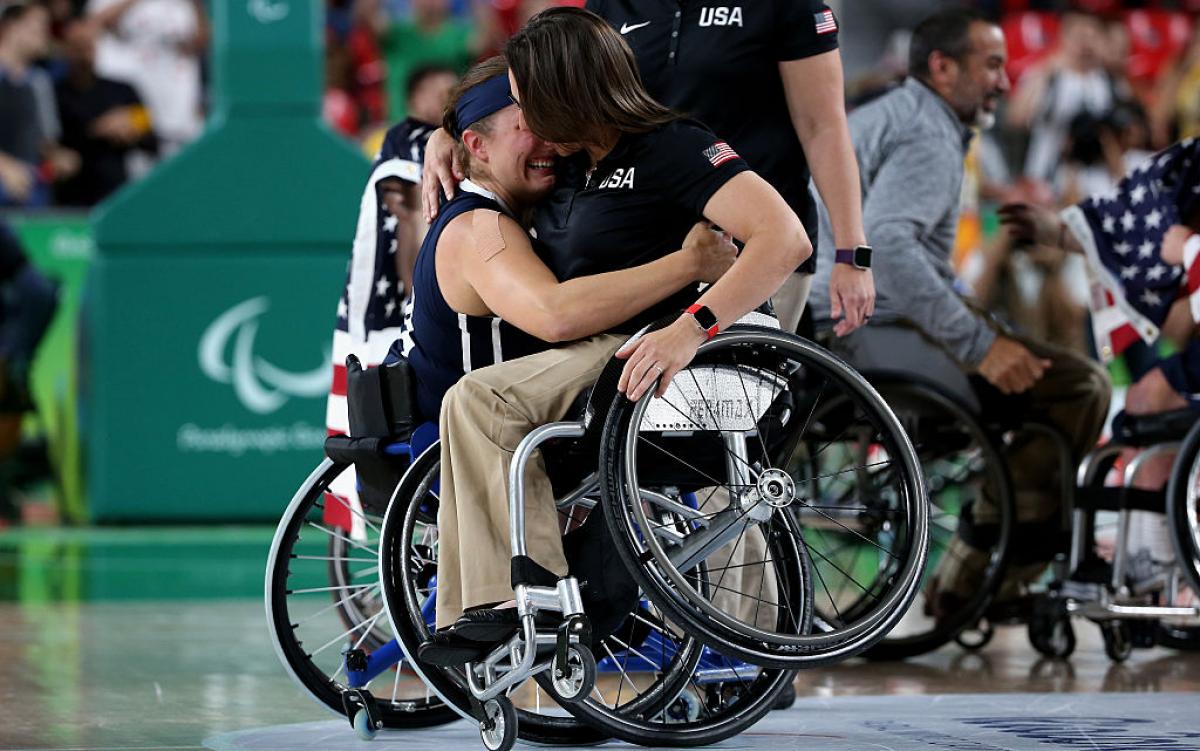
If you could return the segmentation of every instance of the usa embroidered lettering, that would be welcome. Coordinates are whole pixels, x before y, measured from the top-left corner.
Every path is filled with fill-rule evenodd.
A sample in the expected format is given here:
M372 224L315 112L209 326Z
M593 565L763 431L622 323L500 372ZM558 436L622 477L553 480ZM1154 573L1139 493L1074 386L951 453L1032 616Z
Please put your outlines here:
M635 166L627 169L621 168L614 170L614 172L600 184L599 189L618 188L623 188L634 189Z
M718 167L731 160L738 158L738 154L724 141L718 141L702 152L714 167Z
M831 10L826 10L815 14L815 25L817 34L824 34L836 32L838 28L837 23Z
M713 26L743 26L742 10L740 6L729 7L724 6L702 8L698 25L702 27Z

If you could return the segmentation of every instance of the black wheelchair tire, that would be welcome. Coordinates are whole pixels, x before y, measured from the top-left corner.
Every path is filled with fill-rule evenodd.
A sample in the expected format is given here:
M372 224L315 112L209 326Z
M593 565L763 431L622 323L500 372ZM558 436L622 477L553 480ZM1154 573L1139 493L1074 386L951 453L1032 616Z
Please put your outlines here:
M987 566L974 594L954 615L936 622L934 627L925 632L900 637L889 634L864 653L864 657L875 660L901 660L931 652L958 638L963 631L979 622L1003 581L1016 514L1014 493L1001 448L997 440L986 432L967 407L949 395L938 391L926 384L889 378L868 378L893 409L900 413L902 404L922 401L947 413L959 424L965 426L965 431L981 452L984 469L1001 492L996 548L991 551ZM926 575L931 575L934 564L935 530L939 526L933 514L933 503L931 498L930 551ZM965 650L980 649L991 639L989 635L976 645L961 644ZM924 460L923 446L915 444L916 453Z
M1168 484L1167 495L1167 510L1177 562L1193 592L1200 596L1200 539L1200 531L1193 535L1192 524L1200 525L1200 454L1200 421L1198 421L1187 434L1176 457Z

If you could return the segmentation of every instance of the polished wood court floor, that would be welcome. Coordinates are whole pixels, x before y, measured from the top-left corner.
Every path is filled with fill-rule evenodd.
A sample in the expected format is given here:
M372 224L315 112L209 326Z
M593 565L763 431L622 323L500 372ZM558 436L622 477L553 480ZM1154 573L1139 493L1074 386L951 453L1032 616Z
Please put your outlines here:
M270 529L0 533L0 749L107 749L200 749L203 738L240 729L330 719L329 715L300 693L283 673L269 642L261 601L262 571ZM1124 665L1108 661L1096 627L1082 621L1076 625L1080 645L1070 661L1042 660L1028 645L1023 627L1002 628L983 652L969 653L954 645L906 663L853 662L801 673L796 682L799 695L819 697L979 693L1200 692L1200 653L1181 653L1159 648L1135 652Z

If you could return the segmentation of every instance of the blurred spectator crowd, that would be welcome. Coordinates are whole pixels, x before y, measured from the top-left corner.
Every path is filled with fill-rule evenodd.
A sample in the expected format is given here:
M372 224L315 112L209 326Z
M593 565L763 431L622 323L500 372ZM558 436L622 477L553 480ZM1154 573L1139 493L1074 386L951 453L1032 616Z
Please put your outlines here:
M1179 138L1200 133L1200 0L1056 0L978 0L977 5L1000 18L1007 37L1014 91L997 127L979 139L971 156L960 262L983 296L1031 301L1028 275L1009 279L1010 256L984 241L994 237L988 206L1012 199L1063 204L1108 187L1139 159ZM202 131L205 102L205 56L209 35L207 0L0 0L0 207L91 206L197 136ZM512 32L553 0L327 0L325 121L372 155L388 125L410 115L436 122L447 90L471 62L497 51ZM833 7L846 14L841 34L850 106L870 98L903 76L908 27L943 3L936 0L842 0ZM1052 260L1028 253L1014 263L1055 277Z
M91 206L200 134L204 121L203 64L209 40L208 16L203 0L0 0L0 207Z

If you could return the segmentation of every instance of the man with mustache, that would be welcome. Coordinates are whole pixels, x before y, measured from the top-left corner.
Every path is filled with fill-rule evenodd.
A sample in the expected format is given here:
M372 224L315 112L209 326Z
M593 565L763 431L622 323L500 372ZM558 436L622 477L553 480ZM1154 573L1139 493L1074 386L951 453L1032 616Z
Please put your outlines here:
M877 309L869 325L832 342L832 346L860 370L908 374L953 395L979 413L989 413L999 402L1008 417L1034 416L1051 422L1069 438L1078 457L1095 444L1107 413L1111 385L1100 366L1069 351L1023 338L1002 326L964 296L951 264L964 176L964 159L975 127L991 127L999 101L1010 88L1005 70L1006 46L1002 30L973 11L956 9L933 14L914 30L910 55L910 75L903 84L850 114L849 123L863 182L864 220L868 244L886 250L875 255ZM1018 504L1015 540L1027 543L1013 555L1024 564L1009 567L1013 584L1036 578L1054 551L1033 549L1034 528L1048 528L1058 522L1060 480L1057 454L1044 437L1020 436L1006 449ZM956 536L926 595L934 616L948 615L972 593L988 556ZM812 304L818 329L831 327L826 263L819 263ZM833 253L827 214L821 213L819 252ZM975 521L986 521L989 511L982 502L974 511ZM1021 395L1019 400L1001 398L1005 395Z

